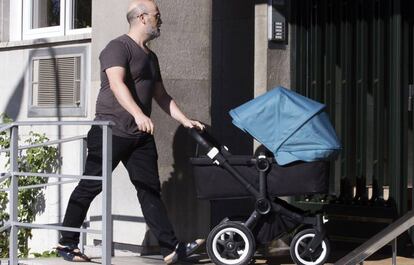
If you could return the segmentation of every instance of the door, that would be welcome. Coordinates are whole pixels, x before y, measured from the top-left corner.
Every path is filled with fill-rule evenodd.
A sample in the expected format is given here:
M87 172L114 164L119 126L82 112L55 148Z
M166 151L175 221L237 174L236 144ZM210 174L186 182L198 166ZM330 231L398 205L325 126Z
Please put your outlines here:
M330 117L343 144L343 148L340 158L333 164L330 185L330 192L336 202L375 206L381 205L385 207L394 206L399 216L412 208L412 186L414 175L413 151L414 147L413 133L414 115L413 107L414 89L414 32L413 21L414 1L405 0L293 0L291 22L293 30L295 56L293 60L293 89L305 95L325 103Z

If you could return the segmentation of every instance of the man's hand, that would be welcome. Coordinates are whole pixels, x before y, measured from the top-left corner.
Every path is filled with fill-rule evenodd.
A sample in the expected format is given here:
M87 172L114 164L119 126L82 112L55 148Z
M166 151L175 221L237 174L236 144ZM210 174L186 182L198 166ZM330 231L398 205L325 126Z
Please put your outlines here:
M144 114L140 114L135 117L135 121L137 125L139 130L150 134L152 135L154 132L154 126L152 120Z
M186 120L182 123L184 127L188 128L192 128L194 127L201 131L205 129L205 127L201 122L194 120L190 120L188 119Z

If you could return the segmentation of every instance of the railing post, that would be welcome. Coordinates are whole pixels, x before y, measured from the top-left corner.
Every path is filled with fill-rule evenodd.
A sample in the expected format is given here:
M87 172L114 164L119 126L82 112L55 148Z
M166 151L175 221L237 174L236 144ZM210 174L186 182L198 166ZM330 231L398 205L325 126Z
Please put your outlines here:
M392 249L392 265L397 265L397 258L396 260L397 256L397 238L395 238L391 241Z
M414 174L412 174L411 181L412 185L411 183L411 209L408 210L414 210ZM411 242L414 243L414 229L412 226L409 230L409 233L411 238ZM413 122L414 120L414 113L413 115ZM412 165L414 166L414 164ZM414 169L414 167L412 168Z
M112 167L112 130L110 126L104 125L103 128L103 140L102 161L102 193L103 191L102 198L102 265L111 265L112 247L112 228L111 199L112 187L111 183Z
M17 206L18 202L18 177L14 175L14 172L18 172L18 126L14 126L11 128L10 147L10 169L11 173L10 194L10 205L9 203L10 211L10 223L11 227L9 245L9 253L10 265L18 265L18 227L15 225L18 221L18 210Z

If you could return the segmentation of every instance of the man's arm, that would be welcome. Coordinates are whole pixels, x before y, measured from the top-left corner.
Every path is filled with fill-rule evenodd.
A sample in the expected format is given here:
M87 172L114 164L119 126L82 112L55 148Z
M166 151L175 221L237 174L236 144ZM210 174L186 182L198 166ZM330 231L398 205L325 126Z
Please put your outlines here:
M134 118L139 130L152 134L153 134L154 130L154 126L150 118L145 115L140 108L136 103L133 98L128 88L124 83L125 73L125 68L117 66L111 67L105 70L108 78L111 90L122 107L130 113Z
M157 82L155 86L154 98L160 107L168 114L173 118L183 125L184 127L189 128L196 127L201 130L203 130L205 126L198 121L188 119L185 115L179 108L175 102L172 98L166 91L162 82Z

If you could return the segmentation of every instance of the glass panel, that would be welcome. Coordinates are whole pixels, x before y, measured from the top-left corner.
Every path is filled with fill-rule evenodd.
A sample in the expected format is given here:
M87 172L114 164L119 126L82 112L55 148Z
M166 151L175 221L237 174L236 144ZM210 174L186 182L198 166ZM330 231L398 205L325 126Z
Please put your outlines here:
M72 29L87 28L91 27L91 9L92 7L91 0L73 0L72 5Z
M31 27L32 29L39 28L56 26L60 26L60 4L61 6L60 0L32 0L32 22Z

